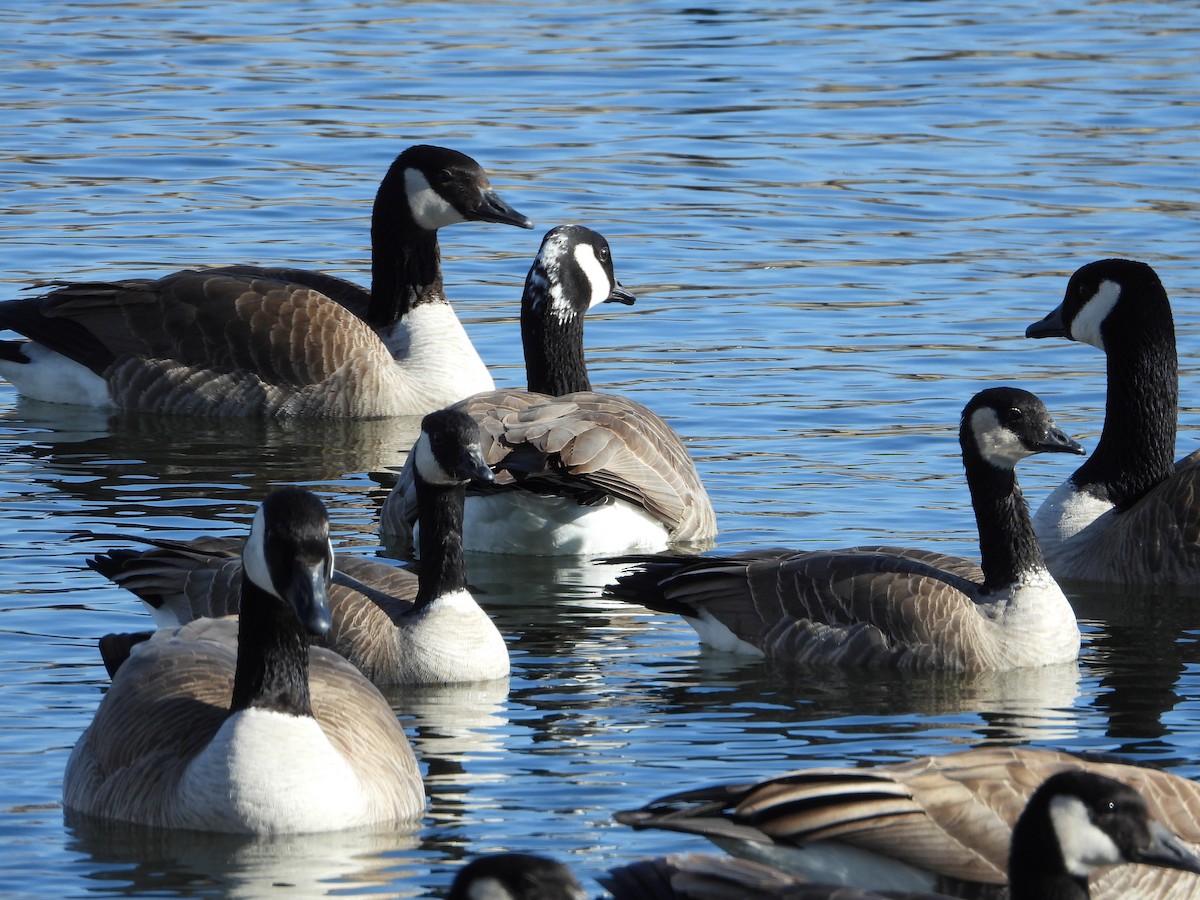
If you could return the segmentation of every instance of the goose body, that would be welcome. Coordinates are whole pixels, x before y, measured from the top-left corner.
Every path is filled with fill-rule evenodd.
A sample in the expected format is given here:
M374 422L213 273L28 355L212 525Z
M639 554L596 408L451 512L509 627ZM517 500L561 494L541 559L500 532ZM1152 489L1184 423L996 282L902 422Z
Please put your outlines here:
M605 590L607 595L684 616L705 643L717 649L765 656L781 663L808 666L881 666L925 670L990 671L1074 661L1081 642L1075 616L1063 593L1045 569L1013 468L1019 459L1038 452L1083 452L1055 426L1043 403L1030 393L1012 388L994 388L978 393L964 409L960 430L963 458L979 531L982 567L964 559L912 548L866 547L810 552L754 551L727 557L646 556L625 558L638 566Z
M426 525L420 574L370 559L338 556L328 595L332 622L329 631L313 640L347 658L377 685L449 683L491 680L509 676L510 664L507 648L493 621L468 592L461 540L463 493L469 479L490 479L491 473L482 459L477 424L463 413L441 410L425 417L415 451L422 520ZM142 599L160 627L177 626L199 617L237 614L243 580L241 539L203 538L192 541L137 539L154 546L148 551L114 550L91 558L88 565Z
M105 658L114 679L93 720L71 753L64 777L63 800L65 808L89 816L161 828L253 834L300 833L416 821L424 812L425 794L412 750L386 699L350 663L329 650L309 646L308 635L325 633L331 624L325 589L333 565L325 509L313 495L292 487L272 493L259 508L243 553L246 570L238 619L199 619L178 629L160 630L139 643L119 642L121 656Z
M583 226L560 226L547 233L527 278L522 300L522 334L529 390L494 391L471 397L455 405L479 421L485 436L485 458L497 473L494 483L469 487L464 529L464 546L475 552L532 555L587 555L660 550L673 543L706 545L716 533L715 514L694 464L676 433L663 419L641 404L619 395L592 392L584 359L583 322L587 310L600 302L634 303L634 297L617 283L607 240ZM381 529L385 537L410 541L416 512L411 466L407 466L384 506Z
M1041 784L1064 773L1104 778L1126 786L1139 800L1122 799L1177 836L1181 853L1195 853L1200 844L1200 786L1189 780L1152 768L1046 750L994 747L867 768L813 768L753 783L720 785L666 796L640 809L617 814L617 820L637 828L656 828L702 835L733 854L812 881L895 891L938 892L960 897L997 897L1013 862L1034 875L1056 868L1033 851L1019 849L1012 830ZM1200 876L1138 865L1104 869L1090 875L1091 896L1098 898L1184 898L1200 896ZM1056 894L1027 893L1022 896L1085 897L1076 885ZM1037 842L1052 847L1044 833Z
M356 418L420 415L495 385L443 293L437 229L460 221L489 221L532 228L532 223L497 197L481 167L467 155L421 144L407 149L393 162L377 193L372 220L372 285L369 291L340 278L298 268L239 266L185 270L159 278L61 284L41 296L0 303L0 327L25 335L29 341L0 341L0 373L27 398L146 412L225 416Z
M1084 265L1071 276L1063 302L1041 321L1028 327L1027 337L1063 337L1091 344L1106 353L1108 392L1104 425L1099 443L1086 462L1042 504L1033 520L1049 568L1057 578L1126 585L1200 585L1200 450L1176 464L1174 460L1178 406L1178 377L1174 325L1168 298L1154 269L1140 262L1110 258Z

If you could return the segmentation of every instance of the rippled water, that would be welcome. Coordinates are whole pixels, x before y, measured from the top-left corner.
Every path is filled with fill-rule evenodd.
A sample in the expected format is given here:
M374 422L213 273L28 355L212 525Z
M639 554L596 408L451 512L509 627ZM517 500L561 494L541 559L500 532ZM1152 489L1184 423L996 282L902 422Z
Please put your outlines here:
M515 312L540 229L575 220L602 230L638 306L593 316L587 335L595 384L634 395L671 419L695 455L720 515L721 547L907 542L973 554L975 537L953 435L961 406L978 387L1005 381L1036 389L1071 433L1093 445L1103 414L1103 358L1087 346L1024 340L1024 327L1058 303L1069 272L1089 259L1121 254L1152 262L1174 298L1182 367L1181 453L1197 444L1197 325L1191 281L1197 224L1200 78L1194 63L1200 16L1190 3L941 2L677 6L665 3L278 3L150 1L53 5L3 13L0 238L8 296L39 280L164 272L193 263L251 262L304 264L365 281L369 204L387 163L410 142L445 143L480 159L504 197L538 222L539 232L470 225L442 232L447 290L500 383L523 381ZM672 788L768 774L816 761L892 760L995 740L1125 751L1197 774L1197 617L1190 598L1075 596L1087 637L1079 666L982 678L792 674L698 650L690 629L675 620L597 599L610 570L471 559L471 576L511 644L515 669L508 689L404 693L393 698L426 769L431 813L416 834L348 834L258 843L91 830L64 823L59 798L62 765L106 686L95 637L147 624L136 603L82 566L93 545L70 540L77 531L239 532L268 484L309 482L330 504L341 547L374 554L377 506L413 432L407 422L312 428L155 420L122 422L22 401L0 384L0 566L4 586L0 647L0 894L206 896L357 894L419 895L446 885L458 858L500 849L543 851L571 861L585 878L640 856L700 846L684 836L628 832L609 817ZM1034 503L1071 470L1071 459L1031 459L1020 475Z

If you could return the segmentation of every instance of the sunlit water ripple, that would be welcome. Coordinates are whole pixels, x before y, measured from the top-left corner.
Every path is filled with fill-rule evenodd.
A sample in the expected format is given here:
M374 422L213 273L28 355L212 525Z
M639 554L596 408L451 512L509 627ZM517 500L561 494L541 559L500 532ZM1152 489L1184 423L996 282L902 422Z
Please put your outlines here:
M1066 429L1092 447L1103 415L1103 358L1089 347L1023 339L1024 327L1057 304L1070 271L1088 259L1121 254L1151 261L1173 296L1182 367L1181 453L1197 445L1196 319L1192 292L1200 122L1195 54L1200 16L1188 3L889 3L679 6L663 3L275 3L145 0L9 10L0 42L5 78L0 226L9 296L37 281L167 272L186 265L233 262L298 263L364 281L369 203L389 160L410 142L445 143L479 158L503 196L538 222L538 231L459 225L442 233L447 289L482 354L505 385L523 381L515 317L521 284L542 230L569 220L593 225L611 240L618 273L639 304L592 316L587 335L594 383L638 398L670 418L688 441L719 511L722 547L922 543L973 555L974 533L954 437L960 407L982 385L1013 382L1038 391ZM458 858L499 849L543 851L571 861L585 878L641 856L701 846L680 835L629 832L609 817L672 788L757 776L815 762L884 761L1000 740L1129 752L1196 775L1197 620L1188 598L1076 597L1087 639L1079 666L980 678L791 673L700 651L685 624L597 598L612 569L471 558L471 576L511 644L511 685L393 696L426 769L431 809L420 831L245 843L63 825L61 768L107 684L94 644L99 634L147 625L135 602L83 567L96 545L71 539L78 532L239 533L268 485L302 480L325 497L347 552L376 553L377 507L412 435L412 422L325 427L161 421L122 422L21 401L0 384L0 559L7 587L0 630L0 895L238 897L351 893L413 896L443 889ZM1072 460L1031 459L1020 477L1034 503L1070 472Z

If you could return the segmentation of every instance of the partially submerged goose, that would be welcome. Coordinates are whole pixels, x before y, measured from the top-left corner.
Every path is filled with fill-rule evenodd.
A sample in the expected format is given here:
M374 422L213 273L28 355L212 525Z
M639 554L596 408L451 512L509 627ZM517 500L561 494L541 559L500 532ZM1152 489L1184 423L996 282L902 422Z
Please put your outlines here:
M1196 897L1200 889L1194 854L1200 841L1200 785L1161 770L1047 750L993 747L869 768L813 768L753 783L720 785L662 797L639 810L617 813L617 820L637 828L654 828L703 835L727 851L815 881L893 890L940 891L960 897L997 896L1012 861L1022 863L1011 897L1086 897L1079 882L1102 860L1098 854L1071 870L1069 859L1081 850L1112 850L1106 841L1062 840L1067 833L1081 836L1082 813L1091 809L1093 821L1111 836L1118 831L1115 843L1127 860L1174 867L1176 854L1187 874L1138 866L1103 869L1090 877L1092 896L1125 900L1131 897ZM1110 789L1094 791L1084 780L1078 804L1066 799L1039 807L1031 800L1040 786L1065 776L1078 785L1081 779L1102 779ZM1071 878L1065 880L1060 867L1053 880L1064 884L1064 893L1041 894L1022 879L1056 874L1055 844L1061 845ZM1125 841L1136 836L1134 847L1150 848L1164 828L1177 835L1164 859L1141 858ZM1031 845L1019 842L1013 827L1026 806L1041 821Z
M63 800L65 808L89 816L162 828L262 834L326 831L419 819L426 799L416 762L403 731L385 698L351 665L334 652L309 646L309 635L326 633L331 625L326 591L333 564L325 507L312 494L294 487L269 494L257 512L243 554L245 568L239 618L199 619L177 630L161 630L137 644L121 643L118 658L105 659L114 676L93 721L73 749L64 775Z
M372 289L321 273L294 268L241 266L181 271L161 278L63 284L38 297L0 303L0 328L20 332L31 340L0 342L0 371L26 398L152 412L231 416L371 417L421 415L494 385L444 294L437 234L439 227L462 221L494 222L528 228L533 224L498 197L480 166L471 158L449 149L418 144L397 156L380 186L374 205L371 233Z
M465 486L472 479L490 479L491 473L483 461L477 424L464 413L442 409L425 417L414 452L422 533L422 559L419 574L374 560L339 555L328 595L332 622L328 632L313 639L346 657L377 685L484 681L507 677L510 666L506 645L492 621L467 590L461 535ZM140 597L162 628L201 617L237 613L243 578L240 539L204 538L188 542L138 538L156 548L147 551L113 550L90 559L89 566Z
M1144 263L1110 258L1085 265L1071 275L1063 302L1041 321L1027 327L1028 338L1063 337L1093 345L1106 353L1108 394L1102 435L1090 458L1041 505L1033 521L1050 571L1059 578L1127 585L1200 585L1200 450L1174 463L1178 404L1178 380L1175 335L1168 297L1153 269Z
M605 590L607 595L685 616L704 642L718 649L761 655L778 662L809 666L836 665L986 671L1073 661L1081 638L1072 608L1045 568L1013 467L1019 460L1038 452L1084 452L1058 428L1036 396L1016 388L993 388L978 393L964 408L960 428L962 455L979 532L982 568L967 560L910 548L865 547L813 552L753 551L729 557L637 556L624 559L639 565Z
M563 864L545 857L520 853L496 853L476 858L459 870L454 879L447 900L586 900L588 895L570 869Z
M708 544L716 532L715 514L694 464L676 433L663 419L636 401L617 395L592 392L584 359L583 328L586 311L600 302L634 303L634 297L617 283L608 242L593 230L571 224L548 231L528 275L522 299L521 324L529 390L491 391L456 404L480 422L485 435L485 457L498 474L494 483L469 488L464 536L468 551L534 555L606 554L664 549L671 543ZM383 509L382 535L409 541L417 512L411 466L407 465Z

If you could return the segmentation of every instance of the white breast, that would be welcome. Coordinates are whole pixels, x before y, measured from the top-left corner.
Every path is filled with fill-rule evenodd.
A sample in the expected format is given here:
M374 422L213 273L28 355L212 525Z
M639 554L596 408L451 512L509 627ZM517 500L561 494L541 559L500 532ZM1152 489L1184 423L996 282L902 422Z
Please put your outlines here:
M273 833L330 831L358 826L368 821L368 808L358 779L313 718L260 709L248 709L227 718L206 749L191 762L182 777L177 792L182 827L233 833Z
M1042 503L1033 519L1035 533L1044 552L1050 552L1054 546L1068 540L1105 514L1113 510L1112 502L1097 499L1088 493L1078 491L1070 479L1061 485Z

